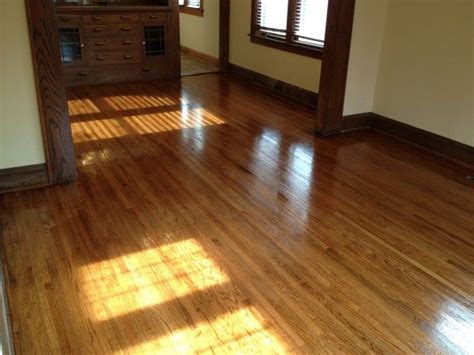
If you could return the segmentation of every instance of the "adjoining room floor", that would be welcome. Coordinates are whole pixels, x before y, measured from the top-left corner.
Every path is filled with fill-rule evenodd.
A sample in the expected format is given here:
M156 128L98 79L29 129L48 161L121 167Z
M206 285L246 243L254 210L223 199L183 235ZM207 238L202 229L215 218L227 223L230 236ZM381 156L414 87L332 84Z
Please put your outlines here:
M190 54L186 53L181 53L181 75L184 76L196 75L197 74L215 73L219 72L219 67L213 64L202 60Z
M465 180L468 170L387 136L371 132L358 132L328 139L313 137L314 119L312 112L268 95L258 87L218 74L188 77L174 81L95 86L71 89L68 93L79 179L75 184L0 196L1 240L14 343L19 354L151 352L176 353L212 352L365 353L454 353L472 350L474 274L474 186Z

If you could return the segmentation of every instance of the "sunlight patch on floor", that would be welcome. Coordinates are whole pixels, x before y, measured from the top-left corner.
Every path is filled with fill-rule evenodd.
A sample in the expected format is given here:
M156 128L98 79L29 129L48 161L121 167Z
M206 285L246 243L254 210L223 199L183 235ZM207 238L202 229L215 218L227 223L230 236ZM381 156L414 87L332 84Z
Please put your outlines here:
M81 122L72 122L71 125L74 138L74 142L80 142L105 139L117 138L132 135L141 135L204 127L225 124L223 120L213 114L202 108L196 108L183 111L172 111L153 114L147 114L92 120Z
M95 104L92 100L88 99L69 99L68 102L68 106L69 114L72 116L82 114L90 114L99 113L102 111Z
M139 252L85 266L80 271L82 281L85 292L85 300L90 308L92 317L99 322L148 307L158 305L178 297L182 297L210 287L228 282L228 278L212 260L195 240L188 240Z
M280 334L275 333L271 325L241 292L227 275L212 259L195 238L182 241L86 265L79 269L80 287L84 296L84 305L88 311L93 322L100 326L134 327L139 333L126 333L119 352L136 353L177 353L181 354L202 353L285 353L285 345L280 339Z
M115 108L120 108L124 106L128 109L150 108L157 107L170 106L178 104L178 102L167 97L163 97L150 95L139 94L141 95L119 95L111 97L107 97L103 98L106 103Z
M193 327L190 327L173 332L173 334L134 346L126 350L126 352L134 353L165 354L194 354L198 353L231 354L258 354L287 353L286 349L282 342L275 336L271 332L267 327L263 325L265 321L259 318L258 313L253 307L245 307L232 313L223 315L212 321L207 323L200 323Z

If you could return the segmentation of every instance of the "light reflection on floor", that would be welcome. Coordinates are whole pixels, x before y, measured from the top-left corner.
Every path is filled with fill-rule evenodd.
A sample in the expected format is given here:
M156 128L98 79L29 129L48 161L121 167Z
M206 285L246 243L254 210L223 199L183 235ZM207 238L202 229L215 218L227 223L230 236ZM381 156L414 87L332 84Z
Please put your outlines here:
M467 309L463 306L450 301L440 312L440 319L437 324L436 329L437 334L435 335L436 339L440 334L443 338L441 344L451 344L449 351L454 354L474 354L474 310Z
M162 324L166 324L167 333L158 331L155 337L129 346L126 351L134 353L177 353L181 354L201 352L235 353L272 352L284 353L285 349L283 343L270 329L266 321L254 306L233 300L236 296L231 292L226 293L226 286L232 282L229 278L210 257L196 239L190 239L86 265L79 270L85 305L89 311L91 319L98 324L109 322L124 322L135 325L140 330L145 324L148 332L158 328L158 324L150 324L143 318L158 320ZM183 312L191 314L201 314L201 320L184 322L174 318L182 316ZM209 310L203 300L208 299ZM177 308L183 310L175 314ZM204 309L198 310L196 305Z

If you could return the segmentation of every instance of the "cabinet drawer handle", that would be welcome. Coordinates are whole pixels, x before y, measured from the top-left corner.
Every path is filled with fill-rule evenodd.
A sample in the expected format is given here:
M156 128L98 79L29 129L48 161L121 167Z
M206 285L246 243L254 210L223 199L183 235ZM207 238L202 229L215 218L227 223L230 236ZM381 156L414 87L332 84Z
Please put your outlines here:
M100 27L94 27L93 30L95 32L103 32L104 30L104 28Z
M133 55L129 54L125 55L124 54L124 59L132 59L133 57Z
M152 68L150 67L145 67L142 69L144 72L148 72L152 70Z
M149 15L149 19L157 19L160 17L157 15Z
M127 32L131 31L132 29L129 27L124 27L123 26L122 31Z
M102 41L99 41L95 42L95 45L98 46L104 46L105 44L106 43Z
M88 72L86 71L80 71L79 74L81 76L87 76L88 74Z
M128 40L124 40L123 43L124 45L128 45L132 44L132 41Z
M72 19L72 17L64 16L60 16L60 20L67 22L67 21L71 21Z
M100 16L94 16L91 18L95 21L103 20L102 19L102 17Z
M122 15L121 18L123 20L129 20L132 18L129 16Z
M104 61L106 58L106 56L98 56L95 58L99 61Z

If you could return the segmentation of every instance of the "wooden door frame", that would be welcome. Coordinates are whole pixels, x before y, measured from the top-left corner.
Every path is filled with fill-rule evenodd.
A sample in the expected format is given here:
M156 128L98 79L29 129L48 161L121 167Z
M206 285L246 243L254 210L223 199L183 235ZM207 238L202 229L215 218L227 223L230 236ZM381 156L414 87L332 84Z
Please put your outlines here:
M77 177L77 171L75 163L74 151L67 102L64 79L60 57L59 38L55 23L55 10L52 0L25 0L35 81L39 113L41 123L43 140L49 184L53 185L75 181Z
M52 0L25 0L27 20L28 24L39 113L41 124L48 179L49 185L53 185L72 182L77 180L77 171L74 152L64 79L60 57L59 38L55 23L55 10ZM220 54L219 63L221 71L227 71L229 64L229 42L230 0L220 0ZM178 6L178 0L173 0L173 6Z
M342 131L343 110L345 95L351 41L354 16L355 0L329 0L325 41L325 46L323 54L318 101L316 124L316 133L325 136L336 134Z

